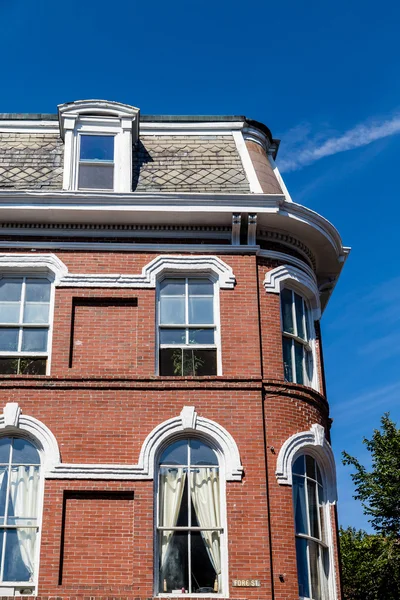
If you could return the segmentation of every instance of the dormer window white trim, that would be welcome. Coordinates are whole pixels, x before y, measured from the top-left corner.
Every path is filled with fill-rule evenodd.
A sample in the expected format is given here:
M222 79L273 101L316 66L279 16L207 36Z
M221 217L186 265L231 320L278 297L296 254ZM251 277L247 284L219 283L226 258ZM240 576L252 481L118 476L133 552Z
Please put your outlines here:
M139 132L139 109L131 106L113 102L98 100L83 100L65 104L59 106L60 132L65 144L63 189L74 191L78 190L103 191L125 193L132 191L132 146L138 140ZM99 142L106 137L113 137L113 144L108 144L108 150L103 161L98 154L88 155L83 155L83 136L98 136ZM96 173L90 174L90 185L87 178L80 177L80 170L94 168L98 168L99 179L98 188L96 184Z

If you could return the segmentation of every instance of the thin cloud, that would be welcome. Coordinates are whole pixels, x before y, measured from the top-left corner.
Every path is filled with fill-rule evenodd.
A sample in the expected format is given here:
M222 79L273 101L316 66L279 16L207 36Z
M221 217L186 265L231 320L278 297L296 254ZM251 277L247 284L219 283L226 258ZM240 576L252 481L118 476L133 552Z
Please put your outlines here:
M317 138L310 140L307 134L310 131L304 123L288 132L289 143L286 149L286 157L283 151L283 159L278 161L281 172L299 170L325 157L334 155L338 153L365 146L377 140L400 133L400 115L396 115L381 122L376 121L365 124L360 124L341 135L336 136L332 136L327 139L322 139L320 133ZM299 143L299 133L304 131L303 144Z

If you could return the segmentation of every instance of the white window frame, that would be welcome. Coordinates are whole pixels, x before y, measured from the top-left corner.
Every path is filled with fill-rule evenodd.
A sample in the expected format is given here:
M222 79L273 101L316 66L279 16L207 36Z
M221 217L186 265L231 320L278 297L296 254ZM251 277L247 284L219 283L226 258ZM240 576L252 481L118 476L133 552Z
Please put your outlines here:
M0 281L4 278L23 279L23 287L20 305L20 322L25 298L25 291L26 279L36 279L40 280L47 279L50 283L50 295L48 324L35 324L35 325L19 323L20 324L8 324L4 323L1 328L13 327L21 329L42 328L47 328L48 332L47 337L47 352L28 352L18 351L14 352L0 351L0 358L21 358L28 357L46 358L46 371L45 375L49 375L51 371L52 341L53 333L54 314L55 292L55 281L51 274L39 273L36 271L30 272L27 270L22 272L18 269L0 273ZM19 344L20 346L21 333L19 333ZM32 375L18 374L20 376L30 376Z
M46 462L43 448L39 441L28 433L9 425L7 429L3 429L0 433L0 437L5 438L20 438L25 439L35 447L38 452L40 459L40 481L38 490L37 511L37 532L35 553L34 562L35 568L33 581L29 582L14 582L0 581L0 596L37 596L38 587L40 560L40 555L42 530L44 495L44 487Z
M83 100L59 106L60 131L65 144L64 163L63 190L78 191L85 193L95 193L99 191L103 193L127 193L132 192L132 146L138 140L139 130L139 109L134 107L118 103L98 100ZM109 135L114 137L114 188L105 190L92 188L79 190L78 185L80 150L80 135Z
M160 283L166 279L185 279L187 288L187 279L209 279L213 284L213 301L214 323L214 345L203 344L171 345L170 347L179 348L196 349L216 348L217 370L217 376L222 375L221 341L220 322L220 289L219 278L212 273L190 272L190 269L186 272L178 272L168 271L158 278L157 284L156 303L156 374L160 376L160 351L161 347L169 347L168 345L160 345L160 330L162 326L160 322ZM174 328L183 328L187 329L188 325L182 325L176 324Z
M281 288L280 301L281 329L282 333L282 360L283 358L283 338L291 339L291 362L293 379L292 383L297 383L297 376L295 358L295 342L301 344L303 351L303 385L314 388L318 390L318 381L316 357L316 338L314 324L312 317L313 311L307 298L300 292L290 285L285 285ZM282 291L287 290L291 292L292 296L292 318L294 333L286 332L284 329L283 310ZM297 327L297 320L295 300L295 293L301 298L303 303L303 326L306 337L305 339L298 336ZM307 362L309 363L311 369L312 377L308 377ZM307 339L307 332L309 332L309 336Z
M207 598L229 598L228 556L227 519L226 490L226 478L225 457L223 452L215 442L207 436L203 436L188 429L187 431L177 436L170 437L158 448L155 456L154 475L154 507L153 526L154 534L153 538L154 548L154 588L155 596L165 598L171 598L172 594L163 592L159 590L159 544L158 540L159 498L159 460L164 450L171 444L181 439L197 439L203 442L212 448L217 453L219 469L220 499L221 533L220 531L221 549L221 569L222 591L213 593L186 593L184 597Z
M296 454L292 464L292 467L298 458L303 457L310 456L318 466L321 474L322 484L307 475L303 476L292 473L292 487L294 477L304 478L306 488L305 499L305 506L308 532L311 532L308 490L307 484L308 480L313 481L322 489L322 503L317 505L318 525L321 532L321 537L325 536L325 541L306 534L298 534L295 530L295 520L294 523L295 539L303 539L307 541L307 562L308 578L311 594L311 574L309 550L309 542L317 543L319 548L318 565L318 571L322 593L321 600L331 600L335 597L334 582L334 568L332 548L333 549L332 526L329 508L329 503L327 500L327 482L324 470L313 450L305 448L302 452ZM323 566L321 558L321 548L328 551L329 572L324 584L322 580ZM316 600L311 596L299 596L299 600ZM320 507L323 512L324 521L323 525L321 522ZM293 516L295 519L295 508L293 500Z

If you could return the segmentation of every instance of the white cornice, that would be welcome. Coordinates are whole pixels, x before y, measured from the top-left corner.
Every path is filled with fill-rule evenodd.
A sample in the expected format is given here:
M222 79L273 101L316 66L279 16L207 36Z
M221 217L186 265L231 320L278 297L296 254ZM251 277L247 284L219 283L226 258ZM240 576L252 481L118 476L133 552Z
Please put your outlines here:
M0 123L0 133L14 133L37 134L60 134L59 127L57 121L47 120L2 120Z
M227 244L223 245L211 244L152 244L100 242L65 242L61 240L56 242L36 241L25 241L27 242L11 241L0 241L0 248L31 249L35 249L39 250L44 249L87 250L108 251L113 252L117 251L124 252L151 252L155 253L162 252L175 252L173 253L188 252L203 253L207 251L211 253L226 254L256 254L260 246L234 246Z

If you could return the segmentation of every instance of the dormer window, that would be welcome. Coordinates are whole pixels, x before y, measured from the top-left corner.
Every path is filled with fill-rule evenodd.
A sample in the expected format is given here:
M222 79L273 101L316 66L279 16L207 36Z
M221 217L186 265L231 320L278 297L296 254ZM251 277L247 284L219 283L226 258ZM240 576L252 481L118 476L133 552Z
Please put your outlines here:
M59 106L60 131L65 143L63 189L73 191L104 191L124 193L132 192L132 146L138 140L139 128L139 109L134 107L114 102L95 100L85 100L66 104Z
M100 135L89 135L81 134L79 137L79 160L78 189L95 189L114 190L114 136Z

